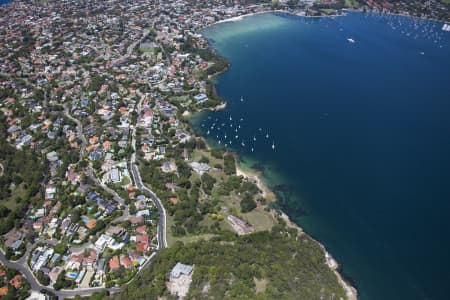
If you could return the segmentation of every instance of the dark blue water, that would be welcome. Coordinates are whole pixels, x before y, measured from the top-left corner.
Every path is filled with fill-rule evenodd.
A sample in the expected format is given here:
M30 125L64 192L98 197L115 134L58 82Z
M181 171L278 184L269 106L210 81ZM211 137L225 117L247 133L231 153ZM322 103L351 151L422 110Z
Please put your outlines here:
M353 13L348 16L334 19L307 19L293 16L268 14L248 18L240 22L220 24L204 31L215 48L232 63L230 70L218 78L217 92L229 102L226 111L198 116L194 125L212 142L220 142L240 153L247 167L257 161L265 166L265 178L270 186L284 184L282 208L309 233L318 238L344 267L344 272L354 280L362 299L449 299L450 293L450 34L440 30L442 24L397 17Z
M3 5L11 2L14 0L0 0L0 5Z

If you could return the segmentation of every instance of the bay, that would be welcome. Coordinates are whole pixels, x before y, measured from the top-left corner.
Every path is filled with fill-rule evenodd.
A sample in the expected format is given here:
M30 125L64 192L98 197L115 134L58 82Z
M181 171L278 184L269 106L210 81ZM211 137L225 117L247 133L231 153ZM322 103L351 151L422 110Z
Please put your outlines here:
M281 208L308 233L320 240L343 267L344 274L350 277L358 289L361 299L445 299L449 296L450 262L450 97L450 34L441 30L442 23L388 15L349 13L346 17L328 18L306 18L283 14L263 14L245 18L241 21L217 24L202 31L213 47L231 62L231 69L217 78L217 91L228 103L226 110L213 113L202 113L192 117L193 127L213 144L228 147L240 155L244 167L249 168L257 164L264 169L264 181L279 194Z

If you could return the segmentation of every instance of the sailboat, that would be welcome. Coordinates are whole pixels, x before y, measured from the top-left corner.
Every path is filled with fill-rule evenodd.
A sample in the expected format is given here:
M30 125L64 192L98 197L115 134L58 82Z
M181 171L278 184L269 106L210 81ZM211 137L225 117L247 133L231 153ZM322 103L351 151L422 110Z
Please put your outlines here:
M254 135L253 140L256 141L256 137Z
M243 102L244 100L242 96L241 97L240 101Z
M273 141L272 148L274 151L275 149L275 145Z
M266 134L266 138L269 138L269 134Z

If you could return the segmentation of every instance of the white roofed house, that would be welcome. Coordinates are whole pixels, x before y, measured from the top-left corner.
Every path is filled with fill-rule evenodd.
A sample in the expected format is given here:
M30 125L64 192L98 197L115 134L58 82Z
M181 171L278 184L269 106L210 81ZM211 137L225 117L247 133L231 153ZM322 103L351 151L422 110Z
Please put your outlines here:
M181 274L182 275L190 275L193 269L193 266L189 265L181 264L183 263L178 262L172 270L170 274L170 277L173 278L179 278Z
M113 183L117 183L121 181L121 173L118 168L113 168L115 169L111 169L111 171L109 173L109 181Z
M202 103L207 101L208 99L207 95L203 93L201 93L195 96L194 95L194 99L198 102L196 103Z
M182 264L183 263L178 262L171 271L170 275L170 279L167 285L168 289L172 295L178 296L179 299L183 299L187 294L189 290L190 285L192 281L192 277L194 266Z
M197 173L201 175L204 173L209 171L211 167L207 164L205 163L193 162L189 164L192 169Z

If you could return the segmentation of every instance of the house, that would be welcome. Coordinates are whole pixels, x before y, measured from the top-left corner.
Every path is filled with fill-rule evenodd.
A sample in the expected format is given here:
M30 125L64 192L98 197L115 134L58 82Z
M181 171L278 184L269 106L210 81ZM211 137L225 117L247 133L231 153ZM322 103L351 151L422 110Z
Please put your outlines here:
M171 279L175 279L180 277L181 275L185 275L189 276L191 273L193 269L193 266L189 265L181 264L183 263L178 262L172 270L170 274Z
M146 253L148 250L148 245L144 243L140 243L136 245L136 251L143 253Z
M23 281L22 275L15 275L10 281L9 283L17 290L18 289L22 286L22 279Z
M201 175L204 173L209 171L211 167L208 164L204 163L193 162L189 164L192 169L197 173Z
M102 234L94 244L96 248L99 252L103 252L107 245L111 243L113 240L113 238L112 237L105 234Z
M121 181L121 174L119 170L120 169L114 168L109 173L109 181L113 183L117 183Z
M207 101L208 99L207 95L203 93L201 93L195 96L194 97L194 98L199 104Z
M127 256L122 256L121 255L120 260L121 265L128 269L132 267L132 263L129 257Z
M48 161L53 162L59 161L58 160L58 156L56 152L54 151L47 153L46 157Z
M139 234L145 234L147 231L147 226L143 225L141 226L140 226L136 228L136 232Z
M96 219L91 219L86 223L86 227L89 229L94 229L96 226Z
M112 271L118 270L120 266L119 262L119 258L116 254L116 256L114 256L110 259L109 264L109 269Z

